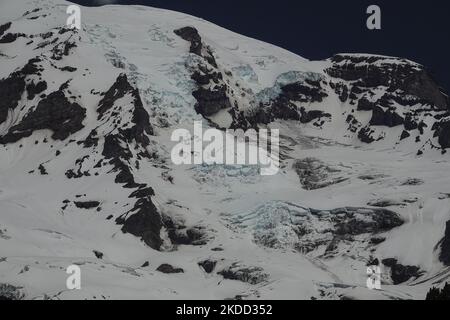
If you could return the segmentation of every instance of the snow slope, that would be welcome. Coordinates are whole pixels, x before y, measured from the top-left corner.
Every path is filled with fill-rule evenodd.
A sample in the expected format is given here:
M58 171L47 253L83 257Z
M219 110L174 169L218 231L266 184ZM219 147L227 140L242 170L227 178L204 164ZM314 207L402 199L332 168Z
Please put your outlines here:
M60 0L0 1L0 92L4 101L0 106L0 283L14 287L0 293L7 297L11 290L26 299L345 299L423 299L431 286L442 286L449 276L445 247L446 222L450 220L450 186L448 153L448 100L420 65L404 59L366 55L339 55L324 61L309 61L280 48L239 35L200 19L176 12L140 6L82 7L82 30L70 30L65 27L67 2ZM274 128L280 130L281 169L276 176L261 176L253 166L211 165L174 166L170 160L171 134L177 127L192 130L194 121L221 128ZM382 290L371 291L366 286L367 266L377 261L382 270ZM82 290L66 289L66 268L74 263L82 269ZM183 273L166 273L156 270L164 263L183 269ZM203 267L206 260L213 270Z

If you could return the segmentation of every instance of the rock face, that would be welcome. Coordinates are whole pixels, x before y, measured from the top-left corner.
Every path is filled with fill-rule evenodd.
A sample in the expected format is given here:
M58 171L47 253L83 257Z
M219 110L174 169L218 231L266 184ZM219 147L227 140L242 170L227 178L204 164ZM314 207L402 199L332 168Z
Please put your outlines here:
M323 90L320 81L316 81L305 79L305 82L297 82L286 85L282 87L282 96L289 100L301 102L322 102L327 95Z
M129 82L125 74L121 74L106 93L99 103L97 111L99 120L109 122L116 123L117 133L107 133L104 137L104 144L102 154L109 162L117 173L115 183L123 184L124 188L137 189L130 194L130 198L137 199L132 209L116 218L116 223L122 225L122 231L139 237L149 246L158 251L163 243L160 234L163 224L161 216L152 201L154 190L146 184L137 182L129 162L133 160L133 151L138 151L137 161L144 158L151 159L146 149L150 142L148 135L154 134L150 123L148 113L144 108L138 91ZM120 110L116 102L126 96L131 97L133 101L128 110L132 115L131 123L125 122L117 124L116 116L118 112L125 112ZM93 131L84 142L85 146L89 147L98 143L98 132ZM131 144L135 145L135 150L131 150Z
M392 211L384 209L373 209L375 210L360 208L341 208L339 209L331 210L331 214L336 215L337 219L335 234L340 235L356 235L368 233L381 233L403 225L403 221L397 214ZM367 215L372 221L357 216L359 215Z
M326 71L330 76L348 81L354 81L354 86L362 88L372 88L382 86L387 87L389 92L393 92L397 90L402 90L405 94L415 96L416 100L426 104L430 104L438 108L444 110L449 108L448 100L447 96L443 94L436 83L423 67L406 60L379 56L349 55L336 55L330 59L334 65Z
M329 84L340 97L342 102L347 102L351 105L357 105L357 110L361 112L372 112L372 117L367 125L361 124L357 120L358 116L352 114L352 119L356 125L351 127L353 132L358 131L358 138L365 143L370 143L385 138L381 136L375 137L372 126L390 127L404 126L405 131L419 130L418 135L423 135L426 125L423 120L432 113L440 117L446 117L450 104L448 96L442 92L440 88L425 69L420 65L404 59L380 56L341 54L330 58L331 66L324 71L333 79ZM399 141L407 139L413 134L409 133L400 135ZM443 146L447 146L446 141L446 134L442 132L441 141ZM375 93L381 91L385 92L377 97ZM416 139L416 143L420 143L420 139ZM420 104L423 108L417 108Z
M74 203L77 208L86 209L90 209L97 208L100 204L100 202L96 201L83 201L85 202L78 201L74 202Z
M450 300L450 284L448 283L446 283L442 289L436 288L435 287L431 288L429 292L427 293L426 300L448 301Z
M335 184L340 183L347 180L346 178L339 176L340 170L336 168L332 168L321 161L317 159L313 158L307 158L303 159L294 161L293 167L300 179L300 182L305 190L314 190L322 188Z
M162 244L162 240L160 234L162 226L162 221L157 209L150 198L154 195L153 190L148 190L145 196L139 196L138 201L135 203L134 208L116 220L117 224L123 224L122 231L126 233L129 233L141 238L147 245L156 250L159 250Z
M198 263L198 265L208 274L213 272L216 266L217 262L218 261L209 260L205 260Z
M260 103L259 107L255 109L252 113L246 115L247 121L255 128L260 124L267 124L278 119L287 120L294 120L304 124L314 122L314 125L320 127L324 119L330 119L332 115L320 110L312 110L309 105L313 103L320 103L328 96L323 86L324 84L316 76L302 77L299 79L293 79L291 83L284 84L276 83L274 88L268 89L276 94L268 100ZM283 74L278 78L288 77L288 74ZM285 79L280 82L284 83Z
M416 278L420 277L422 273L418 267L414 266L404 266L398 263L397 259L385 259L381 262L387 267L390 268L390 272L392 281L396 285L406 282L412 278Z
M200 226L188 228L185 225L166 216L162 218L164 225L168 233L169 238L174 245L188 245L199 246L207 244L207 236L205 231Z
M195 66L191 76L192 80L194 80L198 87L192 94L197 101L195 108L196 112L207 118L215 114L222 109L229 109L233 107L227 95L229 88L224 82L222 73L218 71L216 62L211 50L207 49L203 50L204 46L201 38L197 30L192 27L184 27L173 32L183 39L191 43L190 52L200 57L200 62Z
M170 274L180 273L184 273L184 271L182 268L178 268L171 266L173 265L167 264L161 264L156 270L163 273Z
M192 93L197 101L197 103L195 107L196 111L206 117L212 116L220 110L225 109L231 108L231 104L227 96L225 86L218 86L208 89L204 88L200 88Z
M0 95L2 98L0 101L0 124L2 124L7 118L9 110L13 110L17 107L20 100L27 87L26 86L26 80L27 76L34 75L40 75L40 71L43 69L39 66L40 58L34 58L29 60L25 66L21 70L14 72L4 79L0 79ZM36 93L36 88L33 88L32 92ZM43 86L41 85L40 89L43 89Z
M104 254L102 252L95 250L93 252L96 257L96 258L101 259L103 259Z
M438 123L436 123L435 128L435 133L438 137L438 142L443 149L445 149L450 148L450 122L449 120Z
M15 142L24 137L29 137L34 131L44 129L49 129L53 131L52 138L56 140L65 140L72 134L84 128L82 122L86 115L86 110L77 103L68 101L63 91L55 91L40 101L35 110L26 115L19 124L12 126L7 134L0 138L0 143L10 143Z
M403 126L406 133L395 136L396 142L410 140L418 129L415 143L423 145L419 136L425 135L426 119L432 115L448 122L450 101L425 69L420 65L405 59L370 55L346 54L337 55L326 61L329 65L322 73L308 72L289 72L279 75L273 87L266 88L256 93L239 83L233 84L231 79L234 75L229 71L222 72L223 67L218 65L210 47L203 42L197 30L190 26L173 31L180 37L191 43L190 52L200 57L192 68L191 78L198 85L192 94L197 101L195 111L222 129L257 129L280 119L298 121L299 125L310 124L319 129L326 127L328 123L339 121L338 116L326 110L324 100L328 98L326 106L336 104L330 94L333 90L338 95L338 100L346 106L343 113L346 118L349 134L368 144L385 139L389 128ZM436 134L443 149L448 148L448 129L444 125ZM213 121L215 115L226 110L232 120L225 125ZM367 122L366 112L372 112L371 116ZM219 119L227 118L222 113Z
M27 96L28 100L33 100L35 96L41 93L47 89L47 83L44 81L40 81L36 83L33 81L26 86L26 90L28 94Z
M5 32L10 28L12 23L10 22L7 23L2 25L0 25L0 37L2 37Z
M3 44L12 43L18 39L16 38L22 37L26 37L26 35L22 33L7 33L1 38L0 39L0 43L5 43Z
M362 142L367 143L371 143L375 141L376 139L372 136L373 130L369 127L363 127L358 133L358 137Z
M9 284L0 283L0 301L3 300L3 301L12 300L20 300L24 298L24 295L21 291L22 288L16 287Z
M439 260L446 266L450 266L450 222L449 220L446 224L446 228L444 238L441 240L440 247L441 250L439 256Z
M390 110L385 110L382 108L377 106L373 108L373 112L372 117L370 121L370 125L375 125L393 127L398 126L404 124L404 119L400 116L394 111Z
M99 106L97 110L98 114L98 119L106 119L105 113L113 107L115 102L128 94L133 98L133 107L132 112L133 116L132 120L133 126L130 128L121 130L121 132L128 141L134 139L145 146L148 145L149 141L147 135L153 135L153 129L150 123L149 115L145 110L138 90L132 87L125 74L120 74L113 85L111 87L105 94L102 100L99 102ZM109 113L108 117L114 116L116 113Z
M265 281L268 279L268 274L264 273L262 268L258 267L251 267L243 266L238 263L233 263L230 267L218 272L218 274L222 275L225 279L232 280L236 280L254 285L256 285Z
M188 26L183 28L175 30L174 33L179 36L183 39L191 43L190 50L190 52L200 56L202 55L202 41L200 36L198 32L195 28Z
M316 109L329 95L329 91L335 91L341 102L357 109L347 111L348 130L363 143L371 143L385 139L386 129L375 129L375 127L390 128L401 126L408 132L396 137L397 141L408 140L415 134L410 132L418 130L417 135L424 135L427 127L424 120L430 116L429 111L440 117L447 117L450 104L448 96L444 94L432 78L423 67L408 60L381 56L346 54L337 55L328 60L331 66L324 70L325 74L304 73L297 77L290 73L280 75L273 88L267 88L256 94L239 85L234 86L226 79L231 73L222 74L210 49L202 40L197 30L191 27L187 27L174 31L178 35L191 43L190 51L204 60L195 66L191 77L199 87L192 92L196 100L195 110L208 120L225 109L232 118L231 124L227 124L227 128L245 130L266 125L279 119L297 121L301 124L311 124L318 128L323 128L327 123L335 121L332 117L332 113L323 110L323 106ZM447 127L443 125L436 134L443 149L449 148ZM248 108L240 99L249 95L254 95L254 99L249 102L252 107ZM367 123L365 112L371 112L372 116ZM259 98L266 95L270 98L260 101ZM420 138L416 138L415 143L421 143Z

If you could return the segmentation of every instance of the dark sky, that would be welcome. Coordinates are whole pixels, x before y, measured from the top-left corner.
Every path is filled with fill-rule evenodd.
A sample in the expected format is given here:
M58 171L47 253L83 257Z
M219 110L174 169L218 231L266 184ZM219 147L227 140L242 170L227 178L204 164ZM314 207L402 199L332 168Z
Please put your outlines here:
M358 0L333 1L317 0L306 1L296 0L220 0L109 0L119 4L137 4L169 9L194 15L236 32L280 46L309 59L323 59L340 52L358 52L390 55L404 57L425 65L445 91L450 92L450 0L411 1L401 0L380 0L376 1ZM382 20L382 30L371 31L366 28L366 9L371 3L381 6ZM71 0L83 5L94 5L103 0Z

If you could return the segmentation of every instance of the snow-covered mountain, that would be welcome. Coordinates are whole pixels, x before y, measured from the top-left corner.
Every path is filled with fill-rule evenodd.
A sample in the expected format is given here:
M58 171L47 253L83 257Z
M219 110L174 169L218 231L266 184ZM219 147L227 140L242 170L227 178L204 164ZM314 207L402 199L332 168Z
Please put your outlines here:
M405 59L364 54L338 54L324 61L309 61L280 48L231 32L198 18L170 11L139 6L107 6L82 9L81 30L66 27L68 2L60 0L2 1L0 7L0 295L7 298L98 299L347 299L424 299L429 288L443 286L449 277L450 253L450 164L447 150L450 146L450 101L422 65ZM171 160L171 133L178 128L192 129L194 121L203 121L204 126L224 129L279 128L281 169L276 176L261 176L257 166L209 165L175 166ZM75 264L82 268L81 290L66 289L66 267ZM382 271L382 290L367 289L367 266L379 265Z

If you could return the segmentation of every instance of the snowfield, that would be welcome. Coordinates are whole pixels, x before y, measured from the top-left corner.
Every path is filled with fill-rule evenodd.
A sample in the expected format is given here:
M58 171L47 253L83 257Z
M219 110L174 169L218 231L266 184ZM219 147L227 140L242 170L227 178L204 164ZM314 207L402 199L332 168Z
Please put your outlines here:
M177 12L140 6L82 7L82 30L72 30L66 27L68 1L56 0L0 1L0 212L0 297L27 299L424 299L430 287L442 287L450 276L450 195L450 158L450 101L421 65L404 59L363 54L340 54L323 61L310 61L275 46L239 35L203 20ZM280 170L275 176L262 176L257 166L211 165L172 165L170 135L176 128L192 129L194 121L202 121L204 127L227 129L271 128L280 130ZM68 290L66 268L72 264L81 267L81 290ZM381 290L367 289L367 266L378 265L381 269Z

